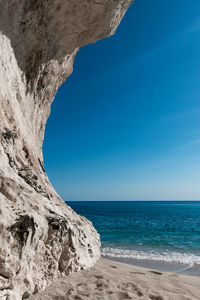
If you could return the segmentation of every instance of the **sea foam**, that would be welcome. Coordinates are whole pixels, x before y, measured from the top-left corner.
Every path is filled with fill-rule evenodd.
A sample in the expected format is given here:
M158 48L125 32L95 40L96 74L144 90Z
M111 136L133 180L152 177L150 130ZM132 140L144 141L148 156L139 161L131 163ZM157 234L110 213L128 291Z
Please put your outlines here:
M101 252L103 256L107 256L121 258L131 258L141 260L159 261L163 261L173 263L179 263L192 265L199 264L200 266L200 256L190 253L183 253L172 251L166 251L158 252L150 250L149 251L135 250L122 249L117 247L112 247L108 246L106 247L102 247Z

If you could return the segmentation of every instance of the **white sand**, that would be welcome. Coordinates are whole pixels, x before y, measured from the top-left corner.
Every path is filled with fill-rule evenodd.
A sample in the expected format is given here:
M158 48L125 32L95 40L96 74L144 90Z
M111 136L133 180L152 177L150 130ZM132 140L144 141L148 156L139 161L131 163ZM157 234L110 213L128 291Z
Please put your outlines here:
M30 297L31 300L47 299L58 300L70 300L74 299L79 300L83 300L87 299L92 300L105 300L138 299L142 300L146 299L151 300L200 300L200 276L184 275L174 273L162 272L129 265L104 259L100 259L100 261L91 269L74 274L56 281L44 292Z

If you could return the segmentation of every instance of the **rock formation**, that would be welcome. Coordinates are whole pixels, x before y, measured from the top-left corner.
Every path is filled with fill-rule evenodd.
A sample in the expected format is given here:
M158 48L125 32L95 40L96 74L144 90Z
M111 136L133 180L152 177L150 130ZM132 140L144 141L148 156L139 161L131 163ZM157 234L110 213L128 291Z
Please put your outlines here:
M72 71L74 59L78 48L114 33L132 0L0 0L0 300L15 300L27 298L31 294L43 289L57 277L92 266L98 259L100 255L100 245L99 236L91 223L85 218L77 215L56 193L49 181L43 166L42 146L46 121L49 115L51 103L59 86L65 81Z

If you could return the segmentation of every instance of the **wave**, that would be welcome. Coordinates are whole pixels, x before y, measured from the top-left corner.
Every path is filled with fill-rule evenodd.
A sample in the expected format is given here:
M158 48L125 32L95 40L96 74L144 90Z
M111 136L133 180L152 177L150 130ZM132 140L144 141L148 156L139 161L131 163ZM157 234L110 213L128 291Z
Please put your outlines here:
M200 256L190 253L183 253L172 251L166 251L158 252L150 250L149 251L135 250L122 249L120 248L107 246L107 247L102 247L101 252L103 256L107 256L121 258L130 258L140 260L158 261L162 261L172 263L177 263L193 265L200 264Z

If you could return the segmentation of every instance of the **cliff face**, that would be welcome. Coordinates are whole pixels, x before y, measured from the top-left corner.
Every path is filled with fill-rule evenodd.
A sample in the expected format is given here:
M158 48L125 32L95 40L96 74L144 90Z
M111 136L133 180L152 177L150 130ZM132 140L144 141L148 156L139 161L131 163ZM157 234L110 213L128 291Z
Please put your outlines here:
M87 219L78 215L60 199L51 185L43 167L42 145L43 141L45 126L56 91L72 72L73 62L78 48L114 33L132 0L5 0L0 0L0 299L5 300L26 298L31 294L43 289L55 278L92 266L98 259L100 255L100 246L99 235Z

